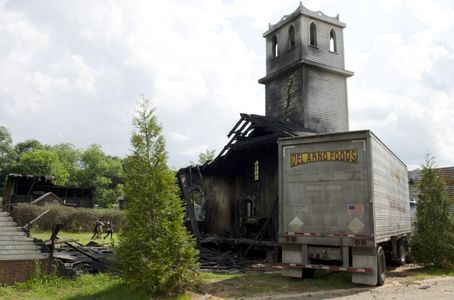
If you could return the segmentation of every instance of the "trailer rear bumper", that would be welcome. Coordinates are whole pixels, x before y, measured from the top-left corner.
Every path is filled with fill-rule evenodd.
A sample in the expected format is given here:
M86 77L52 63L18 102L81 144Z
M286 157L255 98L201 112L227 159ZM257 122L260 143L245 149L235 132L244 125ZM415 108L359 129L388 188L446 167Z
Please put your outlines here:
M373 273L373 269L371 268L346 267L316 264L302 264L288 263L284 263L281 265L285 268L296 269L305 269L303 268L312 269L330 270L335 271L342 271L354 273Z

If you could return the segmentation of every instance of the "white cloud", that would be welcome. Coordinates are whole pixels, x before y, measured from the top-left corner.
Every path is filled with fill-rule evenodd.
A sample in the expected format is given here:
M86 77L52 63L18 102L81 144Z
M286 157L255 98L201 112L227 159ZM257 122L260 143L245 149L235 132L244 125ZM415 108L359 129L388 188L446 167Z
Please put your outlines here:
M190 140L190 136L174 131L172 131L169 133L170 139L171 141L178 142L182 142Z
M94 1L84 0L61 3L52 1L38 2L0 1L0 118L11 131L16 141L32 137L47 143L72 142L81 147L97 142L116 155L128 154L131 118L136 101L142 93L156 106L156 112L168 138L170 164L180 167L207 149L220 150L227 140L225 136L239 118L239 112L264 114L264 87L256 81L265 74L264 41L261 35L268 27L269 22L274 23L297 8L299 1L239 1L205 0L189 1ZM346 68L355 71L355 76L348 81L351 128L372 128L408 165L418 165L423 159L424 152L431 149L443 165L454 164L453 108L454 48L454 18L454 5L449 1L362 1L308 0L303 3L307 7L334 16L338 13L348 26L345 30ZM51 113L53 119L44 118Z
M182 155L190 157L198 157L196 156L200 153L202 153L209 149L209 146L206 144L201 144L203 145L199 145L191 147L183 151L179 152Z
M64 91L70 89L67 79L63 78L63 79L52 77L39 71L37 71L32 74L31 83L32 87L40 94L47 95L55 91Z

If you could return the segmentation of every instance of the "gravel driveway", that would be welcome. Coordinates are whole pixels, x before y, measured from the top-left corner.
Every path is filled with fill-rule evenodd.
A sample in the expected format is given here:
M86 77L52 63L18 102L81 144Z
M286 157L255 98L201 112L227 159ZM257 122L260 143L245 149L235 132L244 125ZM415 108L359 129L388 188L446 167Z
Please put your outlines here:
M261 300L265 299L276 300L292 300L309 299L313 300L330 299L343 299L347 300L358 299L375 299L373 300L382 299L390 300L392 299L401 300L406 299L411 300L454 300L454 277L438 277L429 279L416 281L408 281L391 278L387 279L386 284L380 287L364 288L359 288L336 290L303 293L280 295L266 296L247 298L249 300Z

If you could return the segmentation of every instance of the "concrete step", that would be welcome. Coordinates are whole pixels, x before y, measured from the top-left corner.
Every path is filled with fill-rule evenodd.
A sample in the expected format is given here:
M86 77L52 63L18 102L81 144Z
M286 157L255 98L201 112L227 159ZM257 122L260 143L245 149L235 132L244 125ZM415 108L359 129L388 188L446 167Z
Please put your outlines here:
M24 233L24 232L21 228L16 226L17 227L0 227L0 235L5 235L9 232L17 232Z
M30 252L35 251L41 252L41 248L39 246L32 243L23 243L25 244L7 245L0 245L0 251L11 250L30 250Z
M5 211L0 211L0 217L5 216L10 216L10 213Z
M10 216L2 216L4 217L0 217L0 222L13 221L14 221L12 217Z
M6 255L21 254L19 255L26 254L41 254L41 252L40 250L32 249L33 250L27 249L5 249L7 250L0 249L0 256L2 255Z
M12 230L10 231L0 231L0 237L3 236L25 236L25 233L20 230Z
M38 245L33 242L33 241L29 239L25 239L19 240L15 239L17 240L0 240L0 248L5 247L3 246L14 245Z
M0 235L0 241L28 241L32 242L34 240L28 237L27 238L24 234L22 235Z
M44 253L39 253L41 254L24 254L6 255L0 255L0 260L29 260L44 259L49 257L49 255Z
M0 220L0 228L3 227L14 226L18 226L18 224L16 222L12 221L6 221Z

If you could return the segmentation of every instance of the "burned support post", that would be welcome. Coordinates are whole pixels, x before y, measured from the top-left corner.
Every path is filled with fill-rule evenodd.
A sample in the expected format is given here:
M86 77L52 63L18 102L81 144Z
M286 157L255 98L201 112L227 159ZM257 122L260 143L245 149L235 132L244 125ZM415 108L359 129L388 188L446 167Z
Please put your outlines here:
M186 208L186 210L189 216L190 220L191 227L193 235L199 240L200 234L197 222L195 215L193 202L190 194L190 190L186 181L186 179L183 175L179 175L178 178L179 181L183 192L183 196L185 200Z
M254 244L258 240L262 238L264 232L272 218L273 215L277 207L278 202L278 198L276 198L275 202L274 202L272 210L270 214L260 230L254 239L254 242L250 244L244 254L246 256Z
M38 220L43 216L49 212L49 209L48 209L42 213L34 219L29 222L24 226L22 228L23 232L24 230L28 238L30 235L30 227L34 222Z

